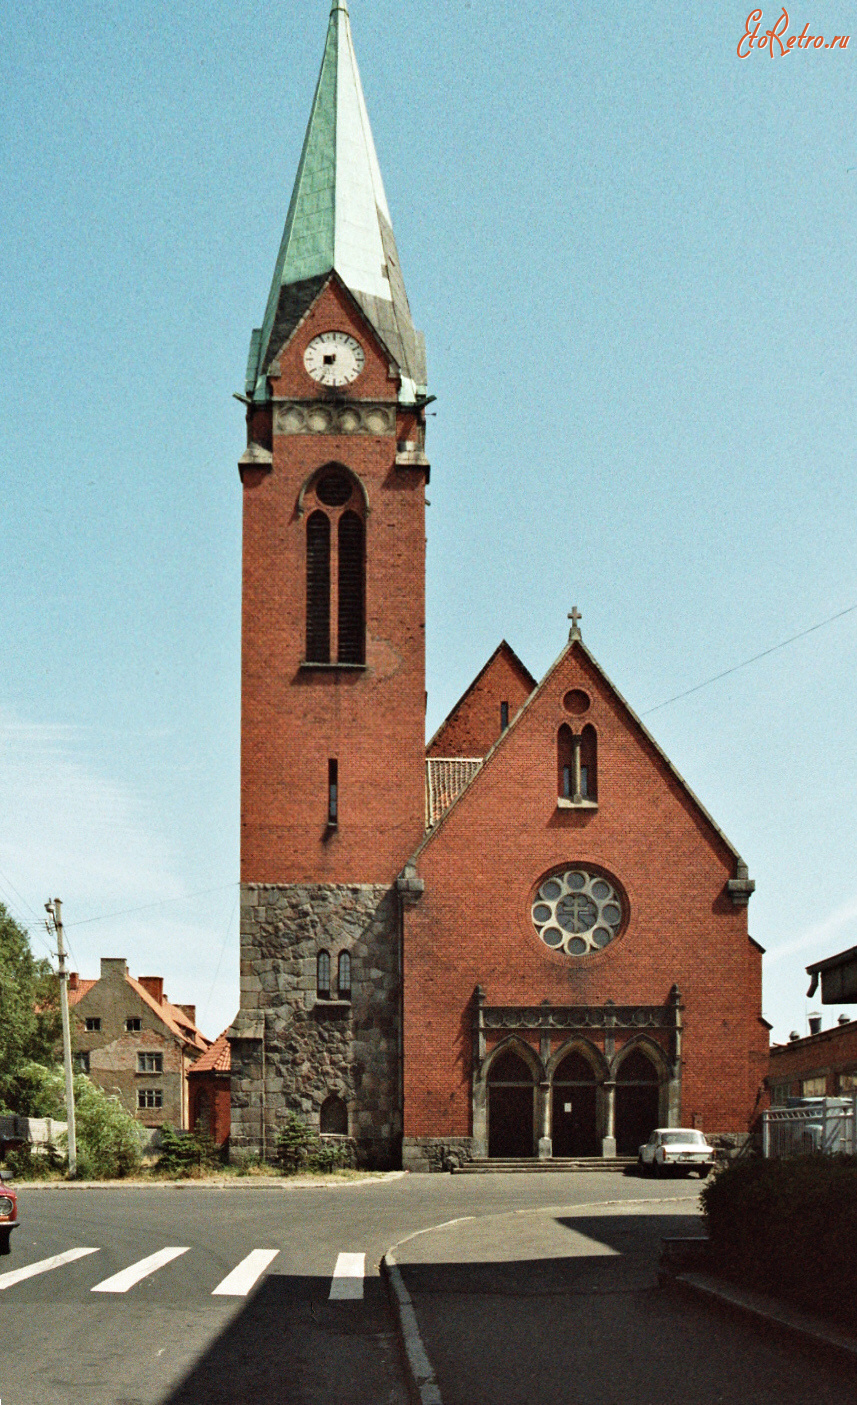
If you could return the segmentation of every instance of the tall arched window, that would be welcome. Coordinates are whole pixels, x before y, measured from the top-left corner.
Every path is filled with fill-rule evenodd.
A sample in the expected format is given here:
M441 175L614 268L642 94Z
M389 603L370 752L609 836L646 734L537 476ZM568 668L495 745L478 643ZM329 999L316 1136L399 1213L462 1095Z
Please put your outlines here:
M317 999L330 999L331 989L330 982L331 974L330 955L325 951L320 951L317 957Z
M307 493L307 507L311 508L306 527L307 611L306 628L306 662L311 663L333 663L359 665L365 663L365 501L353 476L339 465L330 465L322 471Z
M587 724L580 734L575 734L567 723L559 728L557 748L558 774L558 797L574 804L597 802L597 739L595 729L591 724Z

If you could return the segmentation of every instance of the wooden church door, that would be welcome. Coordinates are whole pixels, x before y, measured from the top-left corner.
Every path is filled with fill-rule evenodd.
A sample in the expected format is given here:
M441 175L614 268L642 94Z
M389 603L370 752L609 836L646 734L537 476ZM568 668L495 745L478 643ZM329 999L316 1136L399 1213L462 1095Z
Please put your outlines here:
M520 1056L510 1050L498 1057L488 1072L488 1155L493 1158L515 1158L532 1157L534 1153L534 1080L530 1069Z
M553 1157L593 1157L599 1154L596 1111L596 1075L588 1061L579 1053L570 1053L558 1067L553 1080L552 1131Z
M616 1130L617 1154L621 1156L636 1156L640 1146L647 1141L651 1133L659 1123L659 1076L653 1064L639 1048L625 1058L617 1071L616 1086Z

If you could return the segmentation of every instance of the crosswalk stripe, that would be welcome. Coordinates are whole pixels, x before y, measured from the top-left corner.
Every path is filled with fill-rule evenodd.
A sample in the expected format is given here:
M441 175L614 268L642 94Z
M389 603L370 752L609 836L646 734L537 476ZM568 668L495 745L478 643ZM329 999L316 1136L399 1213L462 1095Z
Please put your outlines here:
M94 1286L90 1291L105 1293L124 1293L137 1283L174 1259L188 1252L188 1247L167 1247L131 1265L125 1269Z
M246 1296L266 1268L279 1254L280 1250L270 1250L258 1249L253 1251L232 1270L218 1285L212 1292L212 1296L216 1295L229 1296Z
M98 1248L86 1248L82 1247L70 1250L15 1270L9 1271L0 1276L0 1291L25 1280L50 1271L94 1253L99 1252Z
M339 1253L335 1267L328 1300L362 1299L364 1294L365 1254Z

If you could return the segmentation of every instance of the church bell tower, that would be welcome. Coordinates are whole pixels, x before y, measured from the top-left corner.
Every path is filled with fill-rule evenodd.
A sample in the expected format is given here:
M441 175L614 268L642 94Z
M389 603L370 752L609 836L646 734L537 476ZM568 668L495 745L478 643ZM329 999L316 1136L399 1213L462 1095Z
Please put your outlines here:
M245 388L248 446L239 464L243 489L242 739L241 785L241 1010L233 1028L233 1142L268 1152L289 1111L321 1131L348 1132L374 1161L394 1159L398 1135L399 919L395 880L424 830L424 722L425 408L427 396L424 344L412 321L353 47L347 3L333 0L316 92L261 328L252 333Z

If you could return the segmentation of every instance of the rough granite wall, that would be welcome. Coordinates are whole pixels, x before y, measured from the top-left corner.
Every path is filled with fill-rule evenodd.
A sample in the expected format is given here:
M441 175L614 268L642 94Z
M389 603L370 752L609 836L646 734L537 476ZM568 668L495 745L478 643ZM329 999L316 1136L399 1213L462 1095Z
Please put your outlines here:
M229 1036L232 1050L232 1148L264 1149L270 1158L289 1111L317 1132L322 1102L333 1093L348 1106L349 1134L355 1138L361 1159L374 1165L398 1164L401 1142L398 1079L399 1012L400 1004L398 899L395 890L383 885L243 885L241 895L241 1009ZM333 985L340 951L347 950L352 958L352 996L350 1002L318 999L316 987L317 955L322 949L330 954Z

